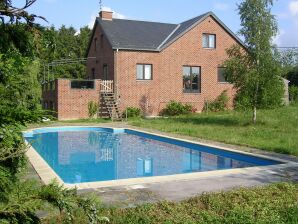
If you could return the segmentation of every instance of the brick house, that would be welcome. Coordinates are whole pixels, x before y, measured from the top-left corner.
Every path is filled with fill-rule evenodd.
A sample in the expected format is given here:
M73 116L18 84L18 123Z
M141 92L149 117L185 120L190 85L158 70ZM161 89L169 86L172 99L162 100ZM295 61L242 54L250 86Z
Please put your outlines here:
M72 84L65 84L66 80L56 80L54 85L56 85L52 108L57 111L59 119L72 119L88 117L87 104L91 99L107 103L109 99L114 102L119 113L123 111L130 106L141 108L146 115L156 115L172 100L190 104L200 112L203 108L206 100L213 100L226 89L230 100L230 107L235 91L232 85L226 82L222 73L222 64L227 58L226 49L235 44L243 45L240 39L213 13L209 12L181 23L176 24L114 19L111 12L102 11L96 20L88 49L87 72L87 79L95 82L90 89L75 89L76 93L70 94ZM44 94L46 100L49 93Z

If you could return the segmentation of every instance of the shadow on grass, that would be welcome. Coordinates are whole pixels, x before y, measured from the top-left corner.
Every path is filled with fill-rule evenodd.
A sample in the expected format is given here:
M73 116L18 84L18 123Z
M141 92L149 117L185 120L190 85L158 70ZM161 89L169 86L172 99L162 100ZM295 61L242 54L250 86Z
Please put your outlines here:
M231 126L243 126L244 124L244 121L237 120L236 118L230 117L232 118L224 117L202 117L199 116L195 117L178 117L172 118L173 121L181 123L189 123L197 125L212 125ZM245 123L246 125L247 123L247 122Z

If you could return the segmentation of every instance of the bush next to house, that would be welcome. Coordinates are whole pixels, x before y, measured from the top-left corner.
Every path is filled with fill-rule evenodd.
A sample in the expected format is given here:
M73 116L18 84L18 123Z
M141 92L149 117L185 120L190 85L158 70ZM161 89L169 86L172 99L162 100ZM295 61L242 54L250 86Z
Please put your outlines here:
M298 87L296 86L290 86L289 89L289 93L290 101L293 102L298 101Z
M166 105L166 108L163 109L160 114L162 115L171 116L176 116L190 113L194 111L192 105L188 104L183 104L179 102L173 101L169 101L171 102Z
M127 118L136 117L140 117L141 115L141 110L140 108L132 107L127 107L125 111L123 113L123 117L129 117Z
M213 101L206 101L205 104L203 111L207 111L217 112L226 110L228 108L228 104L229 98L227 94L227 90L225 90Z
M98 111L98 107L99 107L98 103L94 102L95 101L90 101L88 104L88 114L90 118L94 118Z

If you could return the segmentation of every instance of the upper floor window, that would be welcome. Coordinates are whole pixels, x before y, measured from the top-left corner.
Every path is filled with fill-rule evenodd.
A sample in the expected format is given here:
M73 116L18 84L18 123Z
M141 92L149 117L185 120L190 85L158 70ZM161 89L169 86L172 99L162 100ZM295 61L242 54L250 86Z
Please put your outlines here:
M101 40L100 39L101 48L103 48L104 42L104 35L102 33L100 38Z
M108 80L108 66L109 65L105 64L103 66L103 80Z
M203 43L203 48L215 49L216 47L216 35L214 34L203 34L203 38L202 45Z
M137 80L152 80L152 64L137 64Z
M218 67L218 82L221 83L227 83L227 81L225 77L225 73L223 72L225 72L225 68L223 67Z
M92 68L92 74L91 79L95 79L95 68Z
M97 46L98 48L97 44L98 46L98 42L97 38L95 38L94 43L94 50L97 51Z
M186 93L200 93L201 91L201 68L197 66L183 66L183 91Z

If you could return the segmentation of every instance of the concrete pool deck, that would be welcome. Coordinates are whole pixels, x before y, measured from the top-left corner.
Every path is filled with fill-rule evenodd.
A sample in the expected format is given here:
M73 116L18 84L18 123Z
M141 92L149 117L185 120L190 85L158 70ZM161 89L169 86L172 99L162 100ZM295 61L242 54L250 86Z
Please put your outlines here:
M297 157L268 152L256 149L203 140L180 135L176 135L154 131L154 134L160 134L171 137L193 141L197 143L202 143L223 148L234 149L238 151L248 152L259 155L263 155L274 158L278 160L286 160L290 163L261 167L253 167L241 169L213 171L209 172L204 172L197 174L189 174L188 178L182 177L178 175L161 177L149 182L147 178L142 178L137 181L125 181L119 184L110 185L106 188L105 185L83 184L78 186L79 193L93 192L100 196L103 202L107 204L119 205L124 207L137 205L137 204L154 202L164 200L178 201L206 192L213 192L231 189L241 187L249 187L284 181L298 181L298 159ZM119 123L108 124L87 125L89 126L121 128L131 128L142 131L149 131L151 130L133 127ZM52 179L47 170L43 175L47 176L49 181ZM41 162L39 165L44 166ZM28 156L32 158L33 155ZM176 176L177 178L172 178ZM32 169L31 176L33 171Z

